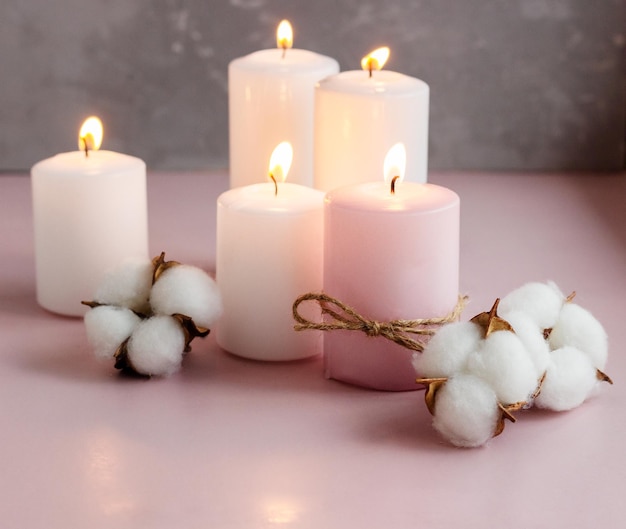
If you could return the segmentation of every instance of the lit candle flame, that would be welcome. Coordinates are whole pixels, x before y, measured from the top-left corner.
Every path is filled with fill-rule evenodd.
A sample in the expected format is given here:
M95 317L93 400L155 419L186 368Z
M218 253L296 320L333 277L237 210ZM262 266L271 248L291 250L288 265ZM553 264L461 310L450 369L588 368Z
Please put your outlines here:
M287 49L292 48L293 44L293 32L291 24L288 20L282 20L279 24L277 30L276 36L277 42L277 47L283 49L283 56L284 58Z
M397 182L401 182L404 178L406 166L406 150L403 143L399 142L392 146L389 150L385 158L383 167L384 173L384 181L390 183L391 193L395 193L395 187Z
M373 51L364 57L361 62L361 66L363 70L369 71L370 78L372 75L373 70L381 70L388 59L390 54L390 49L387 47L382 47Z
M85 120L81 127L79 132L78 143L79 150L84 151L87 157L90 150L98 150L101 146L103 135L103 126L101 120L95 116L91 116Z
M273 151L270 159L269 168L269 178L275 183L275 192L277 195L278 189L278 182L284 182L291 166L293 157L293 150L291 144L285 140L279 144Z

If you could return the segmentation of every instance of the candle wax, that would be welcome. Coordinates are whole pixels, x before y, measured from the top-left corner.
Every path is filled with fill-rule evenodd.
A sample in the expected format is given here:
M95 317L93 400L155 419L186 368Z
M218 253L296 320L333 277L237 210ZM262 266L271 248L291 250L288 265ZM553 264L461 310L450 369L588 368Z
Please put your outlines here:
M458 298L459 256L459 198L454 192L439 186L406 182L398 183L395 194L390 194L390 185L384 181L343 187L328 193L325 202L324 292L351 307L369 320L388 321L396 319L417 319L444 316L454 308ZM360 331L340 331L324 332L325 376L354 384L384 390L401 390L418 389L411 361L413 352L381 337L371 338Z
M226 350L236 355L259 360L293 360L321 353L321 336L319 332L297 332L293 330L292 303L303 292L322 290L323 212L323 192L292 183L279 183L277 196L273 183L263 183L233 189L224 193L218 198L217 215L217 249L216 278L222 294L224 313L217 325L216 334L217 343Z
M428 146L429 86L421 80L392 71L382 70L372 72L372 78L367 71L346 71L322 80L315 89L314 144L314 187L327 191L346 185L379 180L379 175L373 172L372 168L382 167L387 152L395 143L402 142L410 156L407 160L405 181L422 182L427 181Z
M38 303L48 310L66 315L81 316L87 310L80 302L92 298L105 272L127 258L148 258L147 205L145 163L138 158L108 151L92 151L87 158L84 152L76 151L56 155L33 166L31 173L34 219L37 295Z
M233 60L229 66L230 183L232 188L262 182L262 177L267 171L267 163L275 146L283 141L290 141L296 154L293 160L290 182L313 186L313 110L314 88L316 82L339 71L339 65L334 59L305 50L288 49L283 57L283 49L267 49Z

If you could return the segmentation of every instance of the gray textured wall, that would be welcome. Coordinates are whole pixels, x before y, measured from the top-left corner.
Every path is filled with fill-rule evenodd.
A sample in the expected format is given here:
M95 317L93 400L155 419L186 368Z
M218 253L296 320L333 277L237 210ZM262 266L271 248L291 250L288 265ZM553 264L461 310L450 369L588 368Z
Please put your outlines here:
M430 168L491 169L615 169L623 167L625 135L625 90L626 9L624 0L162 0L3 0L0 11L0 169L28 168L39 159L74 148L78 125L90 113L100 114L106 126L105 148L142 156L152 169L196 169L227 166L227 64L233 58L274 44L274 30L280 18L289 18L294 25L296 45L336 57L344 70L358 67L361 56L378 45L389 45L393 51L388 68L422 78L431 85Z

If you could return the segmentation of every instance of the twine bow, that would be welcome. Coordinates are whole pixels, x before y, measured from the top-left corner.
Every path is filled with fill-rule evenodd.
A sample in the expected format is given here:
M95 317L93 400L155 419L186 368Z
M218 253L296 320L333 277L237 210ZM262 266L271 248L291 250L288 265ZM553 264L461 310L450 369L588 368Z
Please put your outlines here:
M371 337L380 336L396 343L408 349L421 352L426 345L422 342L407 335L419 335L430 336L436 332L436 327L458 320L467 302L467 296L459 296L457 303L453 310L445 316L433 318L405 320L394 320L386 322L381 322L370 320L359 314L352 308L335 298L323 293L315 293L311 292L298 297L293 304L293 318L297 322L294 326L295 331L308 330L319 330L323 331L340 330L360 331ZM327 315L331 317L332 321L313 322L303 317L298 311L300 304L307 301L314 301L318 303L321 309L322 315Z

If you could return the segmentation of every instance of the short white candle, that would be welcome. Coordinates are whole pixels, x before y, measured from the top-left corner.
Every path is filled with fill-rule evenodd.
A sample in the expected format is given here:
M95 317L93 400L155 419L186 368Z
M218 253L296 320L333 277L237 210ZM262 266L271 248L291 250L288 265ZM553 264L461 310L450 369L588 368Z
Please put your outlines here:
M339 64L333 59L307 50L289 49L292 41L290 36L284 37L277 36L279 48L261 50L232 61L228 67L229 87L230 180L231 188L260 182L259 177L264 173L273 148L282 141L287 140L292 144L295 153L290 180L294 183L313 186L313 114L314 86L320 79L339 72Z
M399 142L404 144L409 154L405 178L409 182L427 182L428 156L429 87L424 81L395 72L375 69L383 67L385 56L380 60L372 59L381 50L376 50L363 59L364 70L343 72L320 81L315 90L314 145L314 187L327 192L341 186L369 181L375 173L372 168L381 167L387 152L391 146Z
M270 182L232 189L219 196L217 204L217 230L216 279L221 291L224 311L216 327L216 339L219 346L233 354L252 359L275 361L300 359L321 353L321 334L317 331L309 333L297 332L293 329L292 306L294 299L303 292L319 291L322 285L323 213L323 193L308 187L279 181L276 185ZM272 170L274 174L282 172L286 174L287 162L281 162L282 169ZM277 168L276 163L271 163L270 168Z
M34 165L31 171L34 223L37 301L43 308L56 313L72 316L82 316L87 309L80 301L92 299L105 271L129 257L148 258L147 198L146 193L146 165L141 159L114 152L86 149L59 154ZM96 149L100 146L93 132L89 137L90 149ZM82 149L86 141L79 140Z

